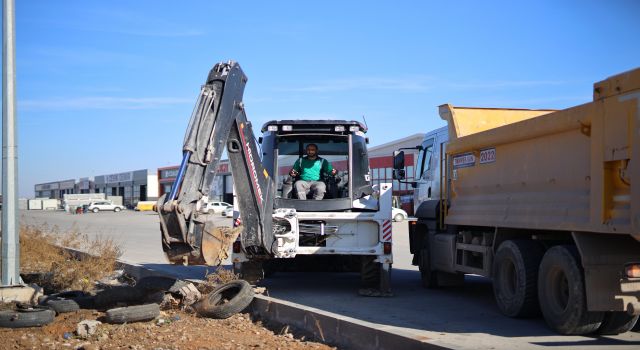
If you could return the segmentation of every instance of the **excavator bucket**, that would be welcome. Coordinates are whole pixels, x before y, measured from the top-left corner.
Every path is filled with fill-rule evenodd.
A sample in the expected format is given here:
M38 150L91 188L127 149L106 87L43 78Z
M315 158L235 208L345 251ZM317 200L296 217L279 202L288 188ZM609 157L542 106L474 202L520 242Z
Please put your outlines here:
M238 237L242 230L240 227L233 228L227 227L217 227L209 220L205 225L202 237L201 250L201 254L204 264L212 266L217 266L222 264L229 256L229 252L232 244Z

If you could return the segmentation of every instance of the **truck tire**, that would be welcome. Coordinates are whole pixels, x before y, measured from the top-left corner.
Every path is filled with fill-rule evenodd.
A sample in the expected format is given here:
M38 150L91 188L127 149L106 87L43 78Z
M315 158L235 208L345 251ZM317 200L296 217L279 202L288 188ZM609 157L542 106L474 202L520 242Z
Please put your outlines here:
M606 312L603 319L602 323L596 332L597 334L604 335L615 335L629 331L635 326L640 316L637 315L635 316L630 315L625 312Z
M50 323L54 320L55 314L54 310L37 308L36 309L18 310L15 311L11 310L6 310L0 311L0 327L9 328L39 327Z
M380 273L381 268L381 264L375 261L376 256L362 256L361 261L361 284L362 288L378 288L380 284L380 279L381 277Z
M492 277L494 296L498 307L503 314L510 317L524 318L538 315L540 311L537 292L538 268L544 252L542 246L537 242L526 240L508 240L501 243L494 258L492 269Z
M586 305L586 296L583 273L577 249L573 246L565 245L561 245L550 248L544 255L540 265L538 277L538 294L541 311L548 325L557 332L564 335L584 335L596 331L603 321L604 313L588 311Z
M158 304L147 304L143 305L138 305L111 309L106 311L105 316L106 323L119 324L153 320L160 315L160 309Z
M421 280L423 287L431 289L439 287L437 271L431 270L430 253L429 248L427 247L420 250L419 263L419 268L421 275Z
M254 297L253 289L249 283L243 280L236 280L223 284L215 289L196 304L195 309L200 316L218 319L225 319L230 317L235 314L240 312L250 305Z

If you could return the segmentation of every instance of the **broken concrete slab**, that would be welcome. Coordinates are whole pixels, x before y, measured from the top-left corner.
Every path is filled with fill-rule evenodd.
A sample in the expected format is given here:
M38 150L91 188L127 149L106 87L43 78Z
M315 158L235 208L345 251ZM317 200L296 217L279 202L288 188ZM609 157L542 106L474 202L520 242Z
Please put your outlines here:
M43 295L43 289L35 284L30 285L1 286L0 287L0 302L8 303L11 302L17 302L33 304L37 303L38 298Z

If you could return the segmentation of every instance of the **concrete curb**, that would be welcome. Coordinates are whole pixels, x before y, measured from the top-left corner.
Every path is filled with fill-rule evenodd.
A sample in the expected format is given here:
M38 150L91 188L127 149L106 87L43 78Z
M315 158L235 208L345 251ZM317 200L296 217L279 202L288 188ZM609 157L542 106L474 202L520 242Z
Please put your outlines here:
M407 335L395 334L393 327L375 324L301 305L262 295L256 295L250 307L252 315L269 322L289 325L293 327L312 334L317 338L327 343L351 349L445 349L449 348L430 343L425 337L420 338ZM120 267L129 275L137 279L148 276L158 276L179 277L166 272L153 270L140 265L119 261Z

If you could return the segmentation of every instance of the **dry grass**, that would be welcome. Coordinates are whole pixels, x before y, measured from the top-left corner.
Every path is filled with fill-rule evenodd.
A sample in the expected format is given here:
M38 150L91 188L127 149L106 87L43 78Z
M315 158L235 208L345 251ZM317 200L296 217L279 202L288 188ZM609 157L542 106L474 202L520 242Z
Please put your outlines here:
M91 240L86 234L80 234L76 229L66 232L60 232L56 227L50 228L46 226L37 227L33 226L22 226L20 232L20 267L23 274L35 273L43 274L37 282L47 289L56 290L78 289L87 291L92 289L95 281L110 275L115 270L116 260L121 254L121 250L118 244L111 239L100 237ZM79 259L71 252L62 248L62 246L76 249L90 254Z

